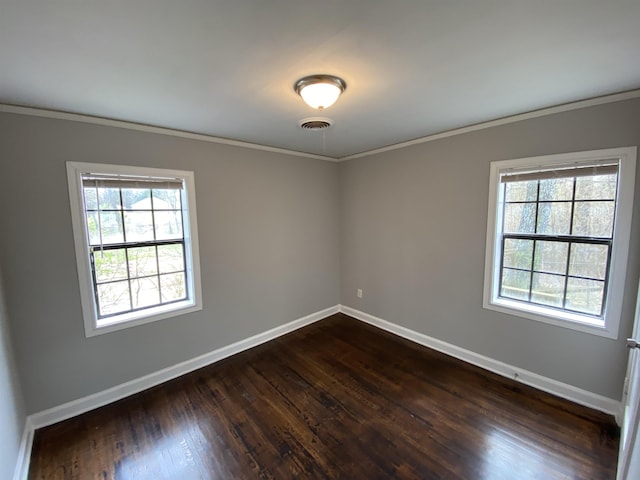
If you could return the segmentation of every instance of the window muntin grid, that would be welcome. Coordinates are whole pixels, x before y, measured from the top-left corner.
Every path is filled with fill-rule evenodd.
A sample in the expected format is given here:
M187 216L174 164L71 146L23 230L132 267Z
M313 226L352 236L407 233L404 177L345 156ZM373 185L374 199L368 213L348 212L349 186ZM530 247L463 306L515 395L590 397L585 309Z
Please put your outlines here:
M189 296L186 267L187 263L184 233L183 202L181 184L167 183L165 188L156 179L146 182L142 179L120 181L113 179L102 182L84 178L83 195L94 293L98 320L187 300Z
M589 175L531 178L501 183L503 204L499 289L498 297L600 318L604 315L613 242L613 227L618 173L600 174Z

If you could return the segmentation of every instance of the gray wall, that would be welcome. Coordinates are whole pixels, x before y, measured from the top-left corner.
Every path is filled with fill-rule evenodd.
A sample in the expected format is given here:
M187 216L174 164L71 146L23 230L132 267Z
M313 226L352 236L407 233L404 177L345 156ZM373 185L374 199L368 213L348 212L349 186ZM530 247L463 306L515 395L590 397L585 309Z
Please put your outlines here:
M339 303L339 224L338 165L330 162L180 138L82 123L0 113L0 226L0 263L3 268L8 312L12 322L15 353L29 414L108 388L197 356ZM198 312L87 339L84 337L65 168L65 161L96 162L194 170L195 176L204 309Z
M0 448L0 478L7 479L13 478L26 416L23 401L22 394L15 367L9 333L9 324L6 312L1 275L0 277L0 429L2 441L2 448Z
M28 414L88 395L194 357L338 303L342 303L453 344L611 398L620 398L626 358L623 341L602 338L482 309L489 162L493 160L640 144L640 100L632 100L509 124L337 164L305 158L103 126L10 114L0 114L0 255L8 316L12 322L13 346ZM83 329L65 171L65 161L99 162L195 170L204 307L203 311L87 339ZM620 339L630 333L639 269L640 209L635 209ZM364 289L364 299L356 299L356 288ZM15 392L14 404L20 409L19 392Z
M627 355L623 341L612 340L483 309L482 302L490 161L613 147L640 145L640 100L632 100L537 118L447 138L342 163L340 167L341 197L341 303L433 337L493 358L614 399L620 399ZM640 184L637 180L635 208L620 338L630 334L639 272L640 211L637 207L640 196ZM356 288L364 289L363 299L356 298Z

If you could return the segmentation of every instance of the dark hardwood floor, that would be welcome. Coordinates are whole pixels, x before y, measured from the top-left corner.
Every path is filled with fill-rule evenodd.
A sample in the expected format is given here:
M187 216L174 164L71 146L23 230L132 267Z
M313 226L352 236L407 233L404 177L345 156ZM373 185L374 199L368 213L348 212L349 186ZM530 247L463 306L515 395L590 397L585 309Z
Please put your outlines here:
M378 330L340 313L296 332L131 397L35 432L29 479L267 479L315 478L322 479L555 479L614 479L619 431L611 417L571 403L485 371Z

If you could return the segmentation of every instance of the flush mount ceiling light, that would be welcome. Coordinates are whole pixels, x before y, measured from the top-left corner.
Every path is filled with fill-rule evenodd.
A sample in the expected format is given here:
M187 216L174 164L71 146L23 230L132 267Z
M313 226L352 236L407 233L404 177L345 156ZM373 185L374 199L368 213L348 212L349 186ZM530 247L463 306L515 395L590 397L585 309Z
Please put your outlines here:
M298 93L307 104L313 108L320 110L330 107L346 89L346 83L341 78L329 75L311 75L303 78L297 81L294 86L294 90Z

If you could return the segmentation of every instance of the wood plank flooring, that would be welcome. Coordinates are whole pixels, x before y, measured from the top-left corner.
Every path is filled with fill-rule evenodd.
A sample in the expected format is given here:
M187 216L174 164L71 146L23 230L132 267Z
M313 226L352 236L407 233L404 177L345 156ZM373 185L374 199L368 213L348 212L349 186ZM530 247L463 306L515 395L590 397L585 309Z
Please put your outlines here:
M545 479L614 479L619 431L611 417L571 403L495 375L394 336L339 313L293 333L131 397L35 432L29 479L305 479Z

